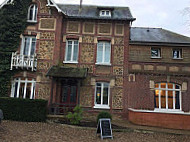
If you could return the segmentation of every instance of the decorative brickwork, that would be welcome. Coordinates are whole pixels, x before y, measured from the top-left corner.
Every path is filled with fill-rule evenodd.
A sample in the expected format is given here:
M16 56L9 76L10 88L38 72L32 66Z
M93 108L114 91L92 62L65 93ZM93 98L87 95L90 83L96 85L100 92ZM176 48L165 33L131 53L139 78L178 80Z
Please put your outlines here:
M40 9L39 7L40 13L48 13L48 7L46 6L47 4L47 0L40 0Z
M114 76L115 75L123 75L123 67L114 66L113 69Z
M84 63L93 63L94 57L94 46L89 44L83 44L82 47L81 58L81 62Z
M99 33L104 34L111 34L111 24L99 24Z
M38 99L43 99L48 100L50 95L50 84L39 84L38 95Z
M82 68L87 68L88 72L89 73L93 73L93 70L94 66L92 65L81 65Z
M54 40L55 38L55 33L53 32L41 32L40 35L40 39L45 39Z
M110 68L112 67L108 66L97 65L96 68L96 73L99 74L97 73L106 74L110 74L110 70L111 72Z
M55 21L57 21L53 18L41 18L40 20L40 24L38 25L40 25L39 29L44 30L55 30Z
M81 87L80 90L81 88L80 93L80 105L84 107L91 107L92 101L92 94L93 96L91 89L91 87Z
M115 46L114 49L114 64L123 64L124 58L124 46Z
M51 63L50 62L46 62L42 61L44 62L38 62L38 66L37 69L42 70L47 70L51 67Z
M117 76L115 80L115 85L118 86L123 86L123 77L119 77Z
M94 31L94 23L84 23L84 33L92 33L93 35Z
M116 30L115 28L115 34L118 35L123 35L123 30L124 32L123 27L123 25L117 25L115 26Z
M84 43L94 43L94 37L90 36L83 36L82 41Z
M123 96L122 98L123 94L123 89L117 88L115 88L112 94L112 108L115 109L122 109L123 107Z
M38 53L38 57L37 55L38 59L53 59L53 53L54 45L54 41L40 41L40 45Z
M75 33L79 33L79 22L68 21L70 22L67 23L67 32Z
M120 37L116 37L114 40L114 44L119 45L123 45L124 43L124 39Z

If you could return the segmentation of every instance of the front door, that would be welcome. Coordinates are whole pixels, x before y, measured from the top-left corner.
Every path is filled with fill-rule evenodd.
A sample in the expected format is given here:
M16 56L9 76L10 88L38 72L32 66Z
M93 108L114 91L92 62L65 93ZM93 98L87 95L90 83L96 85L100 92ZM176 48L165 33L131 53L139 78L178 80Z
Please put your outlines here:
M62 85L61 98L61 104L62 104L66 107L75 107L77 102L77 86L73 84L68 85L67 83L67 85L65 84Z

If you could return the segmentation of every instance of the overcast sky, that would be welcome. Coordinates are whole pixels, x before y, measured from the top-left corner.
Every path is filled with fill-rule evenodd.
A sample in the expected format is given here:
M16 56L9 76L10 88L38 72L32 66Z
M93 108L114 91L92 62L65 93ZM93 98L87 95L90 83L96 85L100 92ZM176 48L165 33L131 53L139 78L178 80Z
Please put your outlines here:
M83 0L83 4L98 5L115 6L119 6L130 7L132 14L136 19L137 20L133 22L133 27L157 27L166 29L175 32L185 35L190 37L190 14L183 12L185 11L184 9L190 6L190 0ZM79 4L81 0L53 0L58 3L73 4ZM3 1L5 0L0 0L0 4Z

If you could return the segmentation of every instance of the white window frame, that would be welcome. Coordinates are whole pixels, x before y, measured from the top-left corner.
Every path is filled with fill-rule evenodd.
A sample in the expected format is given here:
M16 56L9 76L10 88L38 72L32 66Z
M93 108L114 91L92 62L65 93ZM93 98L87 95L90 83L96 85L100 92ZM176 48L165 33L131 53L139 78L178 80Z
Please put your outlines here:
M160 48L156 48L152 47L151 50L151 58L161 58L161 49ZM157 50L158 54L158 56L152 56L152 52L153 50Z
M31 54L32 44L32 39L35 38L34 52L33 56L35 53L36 49L36 37L34 36L23 36L22 39L22 43L20 51L21 56L22 55L24 55L24 51L25 47L26 48L25 44L25 40L29 38L29 44L28 51L28 55L25 55L26 56L32 56Z
M110 61L111 63L111 43L107 41L99 41L97 45L97 53L96 60L96 64L105 65L111 65ZM105 53L106 55L105 51L106 49L105 48L105 44L108 43L109 43L110 47L109 45L110 53L109 58L109 62L106 62L105 59ZM103 47L102 51L103 49L102 54L102 62L99 62L98 59L98 50L100 47L99 48L99 43L103 43L103 45L102 49Z
M27 20L29 22L37 22L37 18L38 8L36 4L31 4L28 9L28 13ZM32 15L32 19L30 21L30 12L33 5Z
M169 83L164 83L166 84L166 88L161 88L161 83L156 83L158 84L158 88L155 87L155 91L157 90L159 91L158 98L159 108L157 108L155 107L154 111L162 111L166 112L171 111L171 112L173 111L178 112L180 111L181 113L182 109L182 99L181 90L181 86L177 84L173 83L171 83L169 84L173 84L173 88L171 89L172 88L168 88L168 85ZM173 93L173 109L169 109L168 106L168 91L172 91ZM166 97L165 95L166 99L165 97L166 101L165 99L166 103L166 108L161 108L161 92L162 90L166 91ZM180 109L176 109L175 106L175 91L179 91L179 101ZM175 85L178 85L179 87L179 89L175 89Z
M182 56L182 49L173 49L172 54L173 59L183 59ZM174 54L174 52L179 52L179 57L175 57ZM176 56L177 56L177 55L176 54Z
M67 40L66 42L66 46L65 57L65 61L62 63L78 63L79 49L79 40ZM68 52L68 42L71 41L72 42L71 53L71 59L69 60L67 60ZM74 58L74 42L77 41L78 42L77 49L78 51L77 56L77 60L72 59Z
M99 15L103 17L111 17L111 11L109 10L100 10ZM108 13L108 14L107 15L107 13Z
M94 108L106 109L110 109L109 105L110 91L110 83L104 82L96 82L95 90L94 101ZM106 104L103 104L103 94L104 84L107 84L108 86L108 104L104 105ZM101 97L101 104L97 104L96 101L96 97L97 87L97 83L100 83L101 85L101 95L100 93Z
M31 91L30 95L30 99L35 99L35 91L36 81L34 79L30 80L27 79L27 78L24 80L19 79L21 78L17 78L13 80L12 83L11 93L11 97L14 98L15 90L15 84L18 83L16 95L17 95L16 98L19 98L20 94L19 89L20 91L20 84L22 83L26 84L24 86L24 90L23 99L27 98L26 97L26 92L27 84L30 83L31 83L30 90L31 88L30 92Z

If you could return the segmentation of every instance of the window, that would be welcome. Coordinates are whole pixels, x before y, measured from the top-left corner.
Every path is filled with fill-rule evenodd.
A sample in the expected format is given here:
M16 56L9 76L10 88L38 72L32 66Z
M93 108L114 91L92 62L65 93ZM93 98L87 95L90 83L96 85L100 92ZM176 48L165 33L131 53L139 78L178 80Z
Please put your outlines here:
M182 59L182 50L180 49L173 49L173 59Z
M110 91L109 87L109 83L97 82L96 84L95 99L95 109L96 107L99 108L109 108L109 89Z
M30 5L30 6L28 10L28 22L37 22L37 5L34 4Z
M35 79L29 80L27 78L24 80L23 80L20 78L16 78L12 83L11 97L18 98L23 98L34 99L35 97L35 83L37 83L33 80Z
M159 48L151 48L151 58L161 58L161 49Z
M97 49L97 64L110 64L110 60L111 48L110 42L98 42Z
M79 45L78 40L67 40L66 47L65 62L76 63L78 62L78 47Z
M181 86L177 85L178 84L168 83L157 83L159 84L155 84L155 109L164 110L182 110L181 105L182 107L181 102Z
M36 41L36 37L23 37L22 42L21 51L21 55L23 55L30 56L35 54Z
M111 11L109 10L101 10L100 12L100 16L112 17L111 16Z

